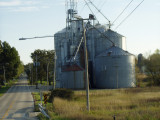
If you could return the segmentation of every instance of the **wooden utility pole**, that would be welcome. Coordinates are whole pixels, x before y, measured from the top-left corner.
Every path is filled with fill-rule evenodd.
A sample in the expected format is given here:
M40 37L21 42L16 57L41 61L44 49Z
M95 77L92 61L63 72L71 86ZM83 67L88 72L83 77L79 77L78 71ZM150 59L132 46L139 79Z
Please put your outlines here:
M84 22L82 18L83 35L84 41L84 47L85 61L85 73L86 87L86 98L87 102L86 100L87 106L87 110L90 111L90 107L89 96L89 85L88 72L88 60L87 51L86 38L86 34L85 36L86 30L84 26Z
M53 87L55 90L55 86L56 82L55 83L56 79L56 63L57 55L56 57L56 52L55 50L54 63L54 76L53 83Z

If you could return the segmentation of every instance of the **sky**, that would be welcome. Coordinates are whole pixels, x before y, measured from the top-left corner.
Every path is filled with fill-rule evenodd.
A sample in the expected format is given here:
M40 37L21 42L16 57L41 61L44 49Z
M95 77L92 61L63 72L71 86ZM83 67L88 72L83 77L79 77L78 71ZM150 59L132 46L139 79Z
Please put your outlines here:
M21 61L25 64L32 62L30 55L35 49L50 50L54 50L54 38L33 39L21 41L18 39L23 37L25 38L41 36L53 35L57 32L63 29L66 25L66 0L0 0L0 41L7 41L11 46L16 48L19 53ZM115 29L138 5L142 0L91 0L96 6L112 23L117 18L127 5L131 2L129 6L119 18L114 23L111 29L126 37L127 49L130 53L137 55L141 53L145 55L153 53L156 49L160 49L160 0L144 0L142 4L120 25L117 29ZM88 18L88 16L91 12L87 6L84 0L77 0L77 6L78 14L84 18ZM100 23L106 25L109 23L89 2L88 4Z

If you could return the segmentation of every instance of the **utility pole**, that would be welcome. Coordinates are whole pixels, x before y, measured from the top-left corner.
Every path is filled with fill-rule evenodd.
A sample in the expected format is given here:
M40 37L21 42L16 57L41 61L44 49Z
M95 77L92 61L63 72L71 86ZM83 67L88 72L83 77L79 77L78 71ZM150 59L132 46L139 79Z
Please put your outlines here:
M47 88L49 84L48 83L48 73L49 65L49 61L47 64Z
M54 62L54 76L53 83L53 87L55 90L55 86L56 82L55 83L56 79L56 60L57 58L56 53L55 51Z
M84 47L85 61L85 73L86 87L86 98L87 102L86 100L87 106L87 110L90 111L90 107L89 96L89 85L88 72L88 61L87 50L86 39L86 35L85 37L86 30L84 26L84 22L82 18L83 35L84 41Z
M86 41L86 37L85 33L86 35L86 30L84 24L84 20L94 19L94 16L92 15L93 18L88 17L90 18L88 19L84 19L78 16L73 16L78 20L71 20L71 22L74 21L82 21L83 35L84 44L84 48L85 62L85 75L86 89L86 102L87 110L90 111L90 107L89 96L89 86L88 71L88 61L87 48Z
M30 75L30 81L32 81L32 85L33 85L33 81L31 75L32 74L31 71L31 64L29 65Z
M3 72L4 74L3 75L5 84L6 86L6 82L5 71L5 66L3 64Z
M37 78L37 54L36 57L36 65L35 63L36 67L36 89L38 89L38 85Z

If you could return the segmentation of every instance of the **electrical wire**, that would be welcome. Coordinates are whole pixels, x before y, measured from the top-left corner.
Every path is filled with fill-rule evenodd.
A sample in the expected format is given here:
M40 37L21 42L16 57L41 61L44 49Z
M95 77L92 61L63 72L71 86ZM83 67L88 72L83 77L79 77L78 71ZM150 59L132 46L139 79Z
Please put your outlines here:
M100 5L102 6L98 5L100 9L101 7L100 12L102 9L102 8L106 3L107 1L108 3L108 0L104 0L104 2ZM95 15L99 13L99 12L100 11L96 12L96 14Z
M80 15L84 9L86 5L85 3L84 5L80 11Z
M104 0L103 4L100 6L101 10L102 8L108 1L109 0Z
M96 8L98 12L101 13L102 17L103 16L109 23L110 21L100 10L96 7L91 0L87 0L94 6L92 7L95 7L95 10ZM86 0L85 0L85 1L86 1Z
M140 5L145 1L143 0L137 5L137 6L128 16L124 18L120 24L115 28L115 30L128 18Z
M127 4L127 5L123 10L113 22L112 24L116 23L115 22L124 12L134 0L132 0L128 3L130 4Z
M98 20L91 9L87 1L85 0L84 0L86 4L90 10L92 14L93 15L94 15L97 21L98 21Z
M107 35L103 33L94 26L90 24L93 28L103 36L109 41L113 44L111 45L115 45L115 44Z

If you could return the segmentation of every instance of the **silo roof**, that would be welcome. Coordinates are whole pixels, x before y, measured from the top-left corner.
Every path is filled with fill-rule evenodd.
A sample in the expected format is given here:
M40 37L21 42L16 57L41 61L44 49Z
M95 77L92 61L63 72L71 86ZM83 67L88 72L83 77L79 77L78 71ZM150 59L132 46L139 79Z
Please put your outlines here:
M117 32L110 29L109 28L106 32L106 34L113 36L117 36L124 37L124 36L118 33Z
M97 56L97 57L106 56L123 56L134 55L128 52L129 51L124 51L124 50L116 46L113 46L108 49L104 51L98 55Z

